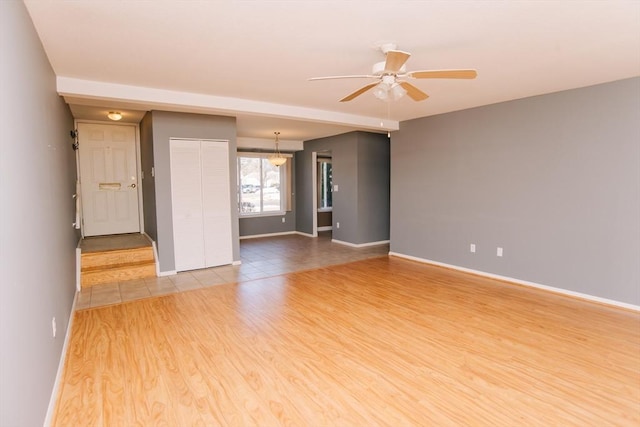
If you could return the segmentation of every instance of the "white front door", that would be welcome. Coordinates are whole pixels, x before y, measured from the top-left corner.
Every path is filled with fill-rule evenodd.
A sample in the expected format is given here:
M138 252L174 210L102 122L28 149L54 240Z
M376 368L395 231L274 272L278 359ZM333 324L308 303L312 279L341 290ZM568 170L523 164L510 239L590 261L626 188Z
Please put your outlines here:
M91 236L140 232L137 179L135 125L117 125L78 123L78 132L80 167L81 196L83 217L83 236Z

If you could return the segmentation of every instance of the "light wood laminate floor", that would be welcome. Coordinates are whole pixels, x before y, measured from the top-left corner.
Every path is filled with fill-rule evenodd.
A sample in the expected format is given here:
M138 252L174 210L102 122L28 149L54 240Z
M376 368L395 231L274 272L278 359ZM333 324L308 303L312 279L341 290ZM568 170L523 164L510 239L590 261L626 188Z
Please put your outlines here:
M211 287L76 312L54 425L59 426L445 426L636 426L640 424L640 314L455 271L386 256L346 264Z

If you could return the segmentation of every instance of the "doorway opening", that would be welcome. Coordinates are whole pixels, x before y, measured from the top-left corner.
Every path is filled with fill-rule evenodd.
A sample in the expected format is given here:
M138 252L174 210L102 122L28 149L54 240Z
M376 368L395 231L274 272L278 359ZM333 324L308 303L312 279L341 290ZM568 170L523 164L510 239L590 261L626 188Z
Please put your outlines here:
M312 167L313 209L313 236L317 237L319 232L327 232L331 233L333 229L333 177L332 154L330 150L312 152Z
M95 123L78 123L78 138L79 146L78 153L81 215L82 221L81 232L83 237L135 233L141 232L141 190L138 179L139 161L136 125L119 125Z

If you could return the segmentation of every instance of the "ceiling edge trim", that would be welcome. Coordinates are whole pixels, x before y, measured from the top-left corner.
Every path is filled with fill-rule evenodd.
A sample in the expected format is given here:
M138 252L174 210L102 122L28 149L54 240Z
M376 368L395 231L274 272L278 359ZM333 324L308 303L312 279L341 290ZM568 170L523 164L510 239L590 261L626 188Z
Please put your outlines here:
M238 148L252 148L269 149L273 150L274 146L274 139L272 138L268 139L264 138L242 137L237 137L237 144ZM304 149L303 142L302 140L287 140L279 139L279 146L281 150L288 151L299 151Z
M232 115L237 113L250 114L260 116L302 120L312 122L350 126L373 130L395 131L399 129L399 121L329 111L296 106L235 98L200 94L94 81L58 76L57 81L57 88L58 94L64 97L69 96L92 99L125 102L139 105L147 109L156 109Z

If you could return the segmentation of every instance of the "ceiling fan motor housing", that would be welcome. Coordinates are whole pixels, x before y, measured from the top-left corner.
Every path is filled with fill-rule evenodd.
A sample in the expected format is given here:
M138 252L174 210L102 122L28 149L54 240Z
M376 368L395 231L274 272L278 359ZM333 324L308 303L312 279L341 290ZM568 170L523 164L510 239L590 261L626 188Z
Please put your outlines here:
M397 45L396 43L388 42L386 43L381 43L378 48L386 55L389 51L395 50L397 49Z
M385 69L386 63L386 61L380 61L382 62L375 63L372 68L372 73L373 75L377 75L379 76L383 74ZM406 65L403 65L398 71L396 74L404 74L406 71Z

